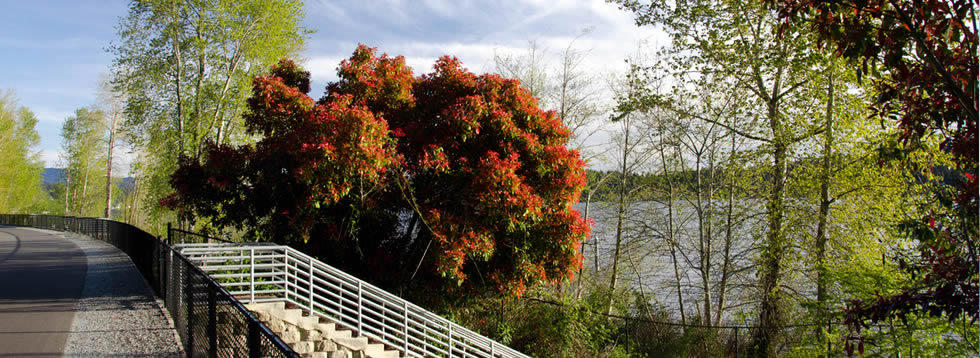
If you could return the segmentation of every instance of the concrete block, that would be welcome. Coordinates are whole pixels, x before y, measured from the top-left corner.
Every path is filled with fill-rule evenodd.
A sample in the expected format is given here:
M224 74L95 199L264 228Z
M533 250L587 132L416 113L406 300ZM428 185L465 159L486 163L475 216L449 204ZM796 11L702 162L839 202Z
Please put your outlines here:
M307 353L311 353L315 352L314 342L306 341L302 341L289 345L296 353L300 354Z
M329 352L337 350L338 346L332 341L326 339L322 339L315 342L315 350L319 352Z
M338 350L331 352L328 353L328 357L331 358L352 358L351 356L351 352L347 350L343 349L338 349Z
M278 334L283 341L290 344L301 341L302 337L298 328L294 326L290 325L285 325L285 329L276 333Z

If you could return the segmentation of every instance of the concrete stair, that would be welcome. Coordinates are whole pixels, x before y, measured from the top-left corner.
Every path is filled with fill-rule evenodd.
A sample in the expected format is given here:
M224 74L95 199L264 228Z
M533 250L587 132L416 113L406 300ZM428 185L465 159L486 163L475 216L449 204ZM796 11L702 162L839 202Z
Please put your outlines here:
M384 344L372 343L367 337L359 336L354 338L352 330L339 328L335 323L325 322L321 323L319 316L304 316L301 309L285 308L285 302L270 302L249 304L244 305L261 321L302 357L307 358L396 358L400 357L400 352L395 350L386 350Z

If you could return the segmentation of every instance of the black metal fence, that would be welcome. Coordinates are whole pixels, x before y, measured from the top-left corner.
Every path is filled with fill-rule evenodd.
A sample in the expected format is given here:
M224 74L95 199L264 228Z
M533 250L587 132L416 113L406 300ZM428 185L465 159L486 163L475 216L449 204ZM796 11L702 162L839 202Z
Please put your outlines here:
M24 226L83 234L109 243L127 254L157 295L162 298L174 322L186 355L192 357L299 357L284 342L261 323L246 308L206 274L162 240L128 224L103 219L42 215L0 214L0 225Z

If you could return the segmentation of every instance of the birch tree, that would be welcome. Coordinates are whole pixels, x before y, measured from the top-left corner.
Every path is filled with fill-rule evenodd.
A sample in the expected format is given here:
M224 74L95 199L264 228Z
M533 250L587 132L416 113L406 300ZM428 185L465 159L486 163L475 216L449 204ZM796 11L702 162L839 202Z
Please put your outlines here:
M100 110L85 108L80 108L75 111L74 115L67 118L62 126L62 160L65 166L64 170L66 183L65 211L66 215L83 216L98 216L104 213L101 202L105 197L104 188L106 188L105 177L100 175L106 172L107 141L105 137L106 125L105 113Z
M35 148L39 142L40 138L36 130L37 118L30 110L18 104L13 91L0 91L0 163L4 163L0 169L0 212L9 213L19 213L24 212L40 199L42 194L40 180L43 167L39 153Z
M297 0L249 1L215 0L132 0L127 16L121 19L118 29L119 40L108 49L115 57L113 69L117 87L126 95L124 130L137 134L133 139L135 145L148 154L143 164L146 177L141 180L146 189L148 210L164 216L155 203L167 192L167 177L176 165L178 157L185 156L198 160L205 143L233 144L254 139L245 134L241 119L253 77L263 72L279 59L294 56L303 49L305 37L311 32L299 24L304 17L302 2Z

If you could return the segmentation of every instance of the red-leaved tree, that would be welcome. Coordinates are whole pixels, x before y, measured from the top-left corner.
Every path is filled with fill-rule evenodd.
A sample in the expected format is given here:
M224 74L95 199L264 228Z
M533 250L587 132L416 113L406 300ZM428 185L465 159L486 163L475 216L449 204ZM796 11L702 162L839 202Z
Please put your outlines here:
M361 45L338 69L339 81L329 84L326 95L316 102L307 96L310 76L288 61L281 61L268 76L256 78L245 121L251 134L262 136L255 146L211 146L200 164L186 159L171 178L175 193L164 202L189 217L206 218L216 227L234 227L252 233L256 238L300 245L306 251L390 289L437 287L456 296L490 292L519 296L530 286L571 276L582 262L578 246L590 229L572 206L585 184L584 163L577 152L566 147L570 134L553 112L544 112L519 82L494 75L476 75L464 69L456 58L444 57L435 62L433 73L415 77L402 57L376 56L374 49Z

